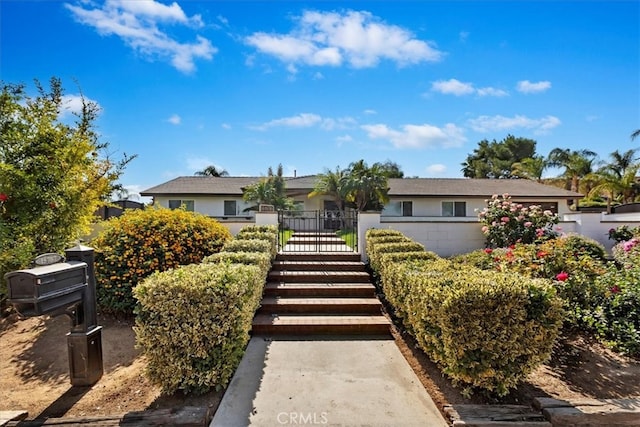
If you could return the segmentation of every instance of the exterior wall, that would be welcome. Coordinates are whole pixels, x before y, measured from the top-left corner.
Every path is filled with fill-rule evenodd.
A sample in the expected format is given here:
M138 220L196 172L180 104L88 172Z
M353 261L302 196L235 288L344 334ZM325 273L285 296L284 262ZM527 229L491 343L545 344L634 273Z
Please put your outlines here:
M473 221L429 221L399 222L392 220L382 218L380 224L380 228L388 228L397 230L416 241L424 245L427 250L434 252L443 257L464 253L483 248L484 247L485 239L481 229L481 225L477 220Z
M194 200L194 211L209 216L219 218L225 217L224 212L224 201L231 200L236 201L236 216L243 217L253 217L255 212L251 211L243 212L243 210L253 205L243 201L241 197L235 196L211 196L201 197L181 196L182 200ZM178 199L178 196L164 197L156 197L155 202L164 207L169 208L169 200Z
M625 225L629 227L636 227L640 226L640 213L609 214L603 213L591 213L581 212L579 213L573 213L564 215L564 221L570 221L575 224L573 232L589 237L603 244L609 252L616 242L608 239L608 233L610 229Z
M382 218L412 218L410 217L402 217L402 213L400 209L400 202L409 201L413 202L413 218L420 220L425 220L428 218L439 218L439 220L444 220L450 218L455 221L461 218L470 218L477 219L477 213L486 207L485 198L455 198L457 197L443 198L413 197L393 197L385 207L381 214ZM455 202L466 202L466 217L442 217L442 201ZM545 198L536 199L536 201L513 198L512 201L516 203L523 202L532 203L530 202L538 203L553 202L557 203L559 216L566 214L571 212L566 200L561 199Z

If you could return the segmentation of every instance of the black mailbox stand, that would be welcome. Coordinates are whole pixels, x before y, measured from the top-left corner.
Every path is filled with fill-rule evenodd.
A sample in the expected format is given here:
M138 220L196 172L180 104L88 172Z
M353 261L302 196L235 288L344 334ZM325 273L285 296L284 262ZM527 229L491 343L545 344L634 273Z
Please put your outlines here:
M94 263L94 249L84 246L78 245L65 251L67 263L61 256L54 254L45 254L35 259L36 268L7 273L4 278L8 281L9 301L20 314L28 317L46 314L53 316L65 314L71 318L71 330L67 335L68 353L71 385L76 386L89 386L94 384L103 376L102 327L98 326L97 317L96 285ZM45 264L37 264L44 256Z
M101 337L102 327L97 325L97 312L96 287L94 261L94 249L84 246L78 245L65 251L67 261L80 261L87 264L88 276L88 285L84 294L83 300L72 314L72 325L71 332L67 334L68 351L71 385L76 386L87 386L95 384L103 375L103 366L102 343Z

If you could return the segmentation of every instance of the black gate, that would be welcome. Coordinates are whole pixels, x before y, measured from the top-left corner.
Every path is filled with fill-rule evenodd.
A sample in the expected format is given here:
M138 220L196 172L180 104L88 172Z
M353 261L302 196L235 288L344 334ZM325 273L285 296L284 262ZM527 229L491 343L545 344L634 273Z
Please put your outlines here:
M316 210L312 211L278 211L279 237L279 250L286 252L357 252L357 212L352 210L342 212L335 210Z

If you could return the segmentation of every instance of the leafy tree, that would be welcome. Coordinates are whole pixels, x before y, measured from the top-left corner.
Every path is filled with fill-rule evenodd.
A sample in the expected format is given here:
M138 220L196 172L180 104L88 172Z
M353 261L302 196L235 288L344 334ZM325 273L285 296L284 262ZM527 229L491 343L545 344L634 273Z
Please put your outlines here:
M378 165L382 170L385 174L387 178L404 178L404 173L401 168L397 163L388 160L383 163L376 163L373 165Z
M246 187L243 192L243 199L248 202L256 203L257 204L244 210L258 210L260 204L266 204L273 205L278 210L291 210L295 207L293 199L286 196L286 186L283 175L283 168L281 164L278 167L276 174L274 174L272 168L269 167L267 175L256 183Z
M307 197L315 197L323 195L330 196L337 206L340 213L340 218L344 218L344 211L346 204L347 195L345 183L348 176L348 171L337 166L334 172L326 168L324 173L319 174L313 191Z
M229 174L226 170L222 169L218 169L217 167L213 165L209 165L203 169L194 173L194 175L199 176L203 176L222 177L229 176Z
M542 156L537 155L533 157L523 159L519 162L514 163L512 166L512 177L523 178L537 181L538 182L542 182L542 176L547 166L547 160Z
M611 161L602 168L611 172L620 178L624 176L628 168L633 167L638 159L635 156L638 149L631 149L621 154L618 150L616 150L610 154Z
M588 150L575 150L556 148L549 153L547 161L549 166L565 168L563 176L568 181L570 190L577 192L580 188L580 182L581 178L585 177L594 172L593 167L594 167L597 155L595 152Z
M509 135L501 141L492 140L494 141L483 140L478 143L478 147L474 149L473 153L468 155L466 160L462 165L462 171L464 176L468 178L513 178L513 164L521 162L525 159L535 157L536 141L534 140Z
M376 163L369 167L363 159L350 164L348 170L348 174L343 183L343 189L346 196L346 201L353 204L358 211L373 210L381 210L388 201L388 181L386 172L382 164Z
M631 138L633 140L638 137L640 136L640 129L638 129L633 132L632 131Z
M95 126L99 111L98 105L82 98L82 108L71 125L61 119L64 105L63 88L59 79L52 77L48 91L36 80L37 96L28 96L24 85L1 82L0 105L0 278L9 270L25 267L37 253L60 251L87 231L97 208L108 199L125 167L135 156L124 155L121 160L114 160L108 152L108 144L100 141Z

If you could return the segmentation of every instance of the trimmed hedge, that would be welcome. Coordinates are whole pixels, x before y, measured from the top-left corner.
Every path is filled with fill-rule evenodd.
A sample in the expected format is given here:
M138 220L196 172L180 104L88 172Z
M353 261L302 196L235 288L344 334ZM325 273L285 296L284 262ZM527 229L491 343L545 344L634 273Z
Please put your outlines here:
M503 273L495 271L484 271L470 266L462 270L458 264L439 258L434 254L414 255L416 246L407 245L409 252L406 257L400 252L386 251L389 244L379 244L370 255L368 234L367 250L373 265L385 267L377 269L384 294L409 333L415 337L419 345L453 382L464 386L466 393L478 388L503 396L521 381L537 366L548 358L561 326L563 313L561 300L556 297L554 288L549 282L525 277L515 273ZM401 248L390 246L388 250Z
M147 374L151 381L161 386L164 393L172 393L178 391L202 393L213 387L219 389L227 385L239 363L249 338L252 318L260 303L274 251L277 247L277 240L268 236L276 236L277 230L273 227L256 228L249 227L240 231L237 238L226 244L223 251L205 258L201 265L190 265L179 269L152 275L134 289L134 293L139 302L135 327L137 342L149 360Z
M151 275L133 290L138 303L135 331L137 343L147 358L146 374L153 383L161 386L163 393L170 394L178 390L186 392L203 393L212 388L221 389L229 382L242 357L248 340L253 316L260 303L264 284L264 275L259 267L241 264L218 263L214 264L194 264L177 269Z

